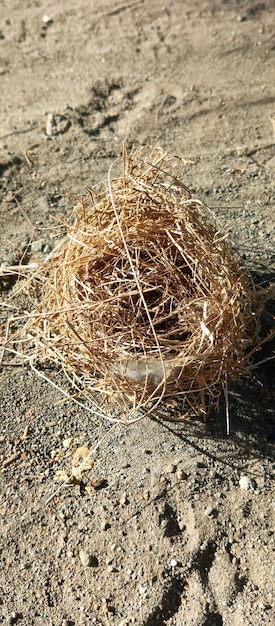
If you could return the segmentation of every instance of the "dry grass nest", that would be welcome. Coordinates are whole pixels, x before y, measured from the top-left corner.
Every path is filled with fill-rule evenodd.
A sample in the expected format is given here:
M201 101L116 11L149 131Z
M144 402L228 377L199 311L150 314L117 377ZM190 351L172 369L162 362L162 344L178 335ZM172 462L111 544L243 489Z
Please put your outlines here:
M124 155L111 167L104 188L90 190L88 196L79 202L74 212L74 223L67 228L67 234L47 260L39 265L31 279L26 280L25 289L35 284L38 288L39 297L16 341L31 364L38 371L45 360L61 365L74 387L71 397L83 403L87 397L92 411L111 420L121 420L128 423L156 410L164 398L181 398L179 417L199 413L206 417L212 404L217 403L222 389L229 379L236 378L245 371L247 359L258 339L260 304L251 278L218 226L211 210L191 193L179 179L180 159L165 155L159 147L151 151L144 149ZM120 175L113 174L118 163L120 167Z

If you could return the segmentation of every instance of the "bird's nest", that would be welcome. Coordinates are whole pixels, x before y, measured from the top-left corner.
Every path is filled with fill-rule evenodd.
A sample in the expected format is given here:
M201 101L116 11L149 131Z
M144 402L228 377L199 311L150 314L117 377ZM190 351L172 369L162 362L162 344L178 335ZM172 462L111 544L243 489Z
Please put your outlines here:
M74 224L68 227L66 236L47 260L39 265L32 278L26 281L26 287L37 285L38 300L17 338L25 356L37 371L45 361L60 364L73 383L72 398L82 402L88 397L93 403L93 410L111 420L121 420L129 423L155 410L166 397L182 398L180 415L201 414L206 417L212 404L217 403L223 386L244 372L249 353L257 342L260 306L251 278L219 227L211 210L191 193L179 179L179 159L165 155L158 147L154 151L142 150L123 155L120 160L122 172L119 176L113 175L113 165L103 190L91 190L86 198L79 203L74 212Z

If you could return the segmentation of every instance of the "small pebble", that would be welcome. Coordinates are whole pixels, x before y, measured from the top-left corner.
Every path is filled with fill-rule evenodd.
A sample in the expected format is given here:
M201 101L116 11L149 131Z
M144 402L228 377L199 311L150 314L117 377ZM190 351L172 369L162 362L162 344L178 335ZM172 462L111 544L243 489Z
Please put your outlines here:
M115 543L113 543L113 545L112 543L110 547L111 551L112 552L116 552L118 548L118 545Z
M241 14L237 15L237 22L240 23L245 21L246 20L246 16L244 15L239 15Z
M252 479L245 475L242 475L239 481L239 485L241 489L245 490L249 490L255 491L255 490L257 487L256 481L253 479Z
M178 564L177 560L173 558L172 560L171 558L170 565L173 569L174 568L178 565Z
M42 239L40 240L39 240L32 242L31 247L31 252L34 253L42 252L44 243Z
M101 523L101 529L104 530L109 530L107 529L111 528L111 524L107 521L103 519Z
M166 473L175 473L177 469L176 465L172 463L169 463L166 468Z
M177 480L179 481L183 481L187 479L188 477L186 473L181 469L179 469L176 473Z
M113 613L113 609L112 607L105 598L102 601L101 610L103 614Z
M126 494L123 494L123 495L120 499L119 501L120 505L124 506L125 505L129 504L129 501Z
M23 250L27 249L29 245L29 241L28 240L24 240L19 243L21 244L19 244L21 249Z
M106 480L103 478L99 476L93 476L89 482L89 485L95 489L95 490L99 489L105 485L106 484Z
M210 506L206 508L204 512L205 516L207 516L213 519L217 517L218 513L217 509L214 507Z
M107 567L107 571L108 573L112 573L117 571L115 566L113 564L109 564Z
M79 557L83 566L86 567L97 567L98 565L98 560L96 556L91 555L85 551L84 550L80 550L79 555Z
M80 550L79 555L79 557L83 566L86 567L88 567L90 564L90 555L86 552L84 550Z
M62 532L63 533L60 533L57 539L57 546L56 557L59 557L66 543L67 537L66 533Z
M47 136L51 136L53 135L54 121L54 117L52 113L49 113L47 117L46 125L46 129L45 131Z
M10 625L14 624L20 620L20 614L16 612L12 612L10 616L8 618L8 624Z
M52 22L52 19L50 18L45 14L42 18L42 22L45 24L48 24Z
M239 481L239 485L241 489L248 490L250 487L250 480L247 476L243 475L240 479Z

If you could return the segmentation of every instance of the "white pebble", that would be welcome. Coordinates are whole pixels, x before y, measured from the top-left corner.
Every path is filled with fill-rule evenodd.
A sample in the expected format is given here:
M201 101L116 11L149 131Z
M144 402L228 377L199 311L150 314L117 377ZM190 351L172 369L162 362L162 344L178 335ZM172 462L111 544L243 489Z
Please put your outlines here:
M44 243L43 240L38 240L33 242L32 241L31 248L31 252L33 253L37 253L42 251Z
M240 489L247 490L252 488L252 482L250 478L248 476L244 475L240 478L239 483Z
M79 555L80 560L82 564L84 567L88 567L90 565L91 559L90 555L86 552L84 550L80 550Z
M170 562L170 566L173 568L175 568L178 564L177 560L173 558L172 558Z
M46 129L45 131L47 136L52 136L53 132L54 122L54 117L52 113L49 113L47 117L46 125Z

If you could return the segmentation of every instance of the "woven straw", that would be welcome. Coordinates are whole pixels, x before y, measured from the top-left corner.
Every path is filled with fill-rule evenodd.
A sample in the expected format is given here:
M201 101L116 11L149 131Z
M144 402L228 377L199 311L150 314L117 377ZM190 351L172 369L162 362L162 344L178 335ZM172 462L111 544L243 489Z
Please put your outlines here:
M33 279L39 290L39 302L29 318L22 335L24 351L31 363L53 362L61 365L73 383L78 398L92 401L96 410L108 418L129 423L148 413L154 412L165 397L182 398L180 415L201 414L206 418L212 403L217 404L223 384L243 373L249 349L256 343L259 327L258 318L259 306L255 298L252 280L218 226L211 210L191 193L179 179L180 161L157 148L151 151L141 150L123 155L110 170L106 185L99 191L91 190L86 198L80 202L74 212L74 221L50 258L40 266ZM117 177L113 173L120 163L122 172Z

